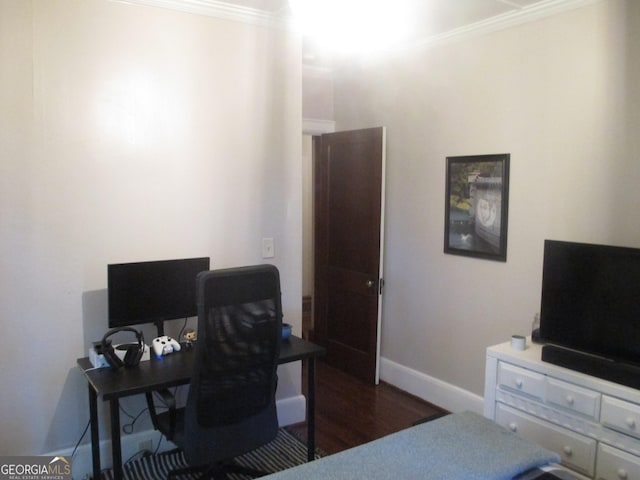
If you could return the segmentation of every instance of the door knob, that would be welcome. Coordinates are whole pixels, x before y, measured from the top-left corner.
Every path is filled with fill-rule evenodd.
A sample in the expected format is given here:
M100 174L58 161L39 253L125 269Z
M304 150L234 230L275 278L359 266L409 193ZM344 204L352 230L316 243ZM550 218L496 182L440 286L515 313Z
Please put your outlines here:
M375 283L374 280L369 279L366 283L366 287L369 288L373 287Z

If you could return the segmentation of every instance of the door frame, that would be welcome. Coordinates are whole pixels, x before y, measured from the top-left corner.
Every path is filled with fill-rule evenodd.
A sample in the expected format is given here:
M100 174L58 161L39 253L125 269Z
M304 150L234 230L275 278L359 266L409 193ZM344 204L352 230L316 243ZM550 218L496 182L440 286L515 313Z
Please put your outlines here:
M314 260L315 256L314 233L314 191L315 193L313 174L313 158L314 152L313 141L313 137L319 136L325 133L335 133L335 121L303 118L302 125L302 136L307 135L311 137L310 148L310 152L301 151L301 158L303 162L307 153L309 154L310 170L310 183L309 185L311 197L311 208L308 214L310 216L311 226L310 250L312 270L309 274L311 275L312 287L311 295L313 296L314 287L315 269ZM304 267L307 258L302 258L302 267ZM301 148L304 148L304 137L301 140ZM304 216L302 226L304 235ZM303 216L306 214L303 204ZM306 254L303 247L303 256ZM310 309L313 313L313 304ZM304 165L303 167L303 177L304 175Z
M385 286L384 267L385 237L386 183L386 127L383 126L382 139L382 169L380 215L380 240L379 263L378 307L377 330L376 361L375 384L379 384L380 376L381 350L382 324L383 293Z

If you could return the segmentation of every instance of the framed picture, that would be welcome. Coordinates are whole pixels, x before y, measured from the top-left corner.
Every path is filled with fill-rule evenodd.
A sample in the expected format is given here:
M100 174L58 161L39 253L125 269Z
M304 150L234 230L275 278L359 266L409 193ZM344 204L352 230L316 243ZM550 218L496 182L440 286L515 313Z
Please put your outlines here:
M446 157L446 188L444 253L475 257L506 262L507 243L509 167L510 154L494 154L488 155Z

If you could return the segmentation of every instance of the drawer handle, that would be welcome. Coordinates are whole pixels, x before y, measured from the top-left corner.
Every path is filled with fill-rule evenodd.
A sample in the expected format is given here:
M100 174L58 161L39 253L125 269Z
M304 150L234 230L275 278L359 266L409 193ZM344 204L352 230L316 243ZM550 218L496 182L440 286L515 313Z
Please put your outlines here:
M621 468L617 470L617 476L622 480L624 480L628 478L628 474L627 471Z
M515 433L516 431L517 433L517 424L514 422L510 422L508 426L511 431Z
M516 379L515 382L516 386L518 389L522 389L523 385L523 380L521 379Z
M569 395L567 395L566 399L566 403L569 405L574 405L575 400L573 396Z
M635 429L636 423L634 418L630 417L629 416L626 420L626 423L629 429Z
M563 452L564 452L566 456L570 457L571 456L573 452L572 453L572 448L568 445L567 445L563 447Z

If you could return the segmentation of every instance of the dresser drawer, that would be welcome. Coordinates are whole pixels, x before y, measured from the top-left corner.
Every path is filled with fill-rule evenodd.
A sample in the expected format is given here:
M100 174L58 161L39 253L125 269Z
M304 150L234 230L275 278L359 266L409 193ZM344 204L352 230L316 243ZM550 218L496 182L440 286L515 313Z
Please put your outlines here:
M602 401L601 420L602 424L610 428L629 435L640 438L640 405L635 404L604 395Z
M545 376L541 374L506 363L500 362L498 368L498 387L504 388L526 394L541 400L544 398L545 380Z
M600 393L549 377L547 377L546 398L547 402L580 414L588 417L594 420L598 419L600 408Z
M640 480L640 458L612 447L600 443L598 447L597 459L598 457L596 472L596 480Z
M559 427L499 403L496 409L496 422L506 428L555 452L560 455L562 464L576 471L591 477L593 477L596 454L596 440Z

